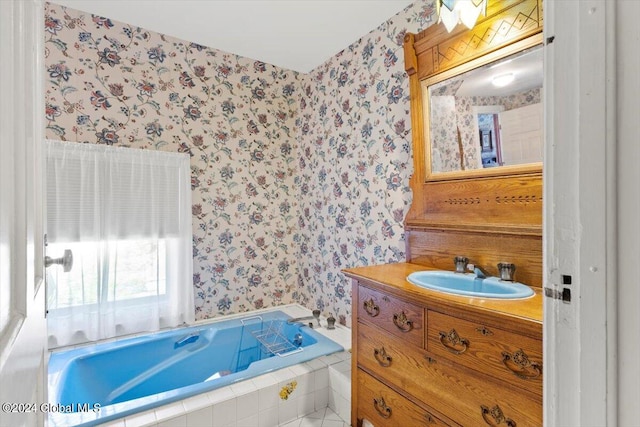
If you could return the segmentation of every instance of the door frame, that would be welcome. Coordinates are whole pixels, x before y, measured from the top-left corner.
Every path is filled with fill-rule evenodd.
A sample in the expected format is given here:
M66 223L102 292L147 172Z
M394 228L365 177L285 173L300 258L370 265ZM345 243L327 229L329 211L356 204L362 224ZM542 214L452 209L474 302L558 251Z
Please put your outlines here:
M545 86L544 237L544 286L550 295L544 302L544 424L548 426L601 426L617 424L616 308L617 300L616 269L616 148L615 119L616 96L615 73L615 1L599 0L565 1L549 0L545 2ZM557 299L563 292L572 294L569 302Z
M44 426L45 414L39 410L39 404L46 402L46 325L44 313L44 269L43 238L44 225L43 170L42 153L44 126L44 65L43 0L0 0L0 114L0 234L0 286L3 296L9 303L2 306L10 315L0 331L0 402L31 405L11 411L4 406L0 412L0 425Z

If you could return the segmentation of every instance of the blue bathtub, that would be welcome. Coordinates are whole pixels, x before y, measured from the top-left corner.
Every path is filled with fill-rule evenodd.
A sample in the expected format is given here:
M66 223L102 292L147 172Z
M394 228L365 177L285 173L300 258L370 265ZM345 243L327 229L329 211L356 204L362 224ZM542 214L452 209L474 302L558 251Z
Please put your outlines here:
M180 329L53 353L50 358L48 378L50 425L91 426L163 405L269 372L343 350L343 347L308 327L297 323L287 324L289 316L281 311L272 311L253 316Z

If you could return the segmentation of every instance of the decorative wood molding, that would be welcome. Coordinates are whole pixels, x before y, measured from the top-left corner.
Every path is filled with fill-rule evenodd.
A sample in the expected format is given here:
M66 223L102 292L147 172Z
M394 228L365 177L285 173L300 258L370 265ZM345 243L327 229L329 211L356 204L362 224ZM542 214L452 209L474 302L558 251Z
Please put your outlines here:
M535 234L541 236L543 190L541 174L493 178L430 182L426 183L413 183L414 199L404 224L409 229L422 228L430 224L434 227L449 224L457 224L459 228L472 228L489 233L502 232L507 229L527 230L526 234Z
M488 199L485 200L478 197L450 198L443 202L453 205L468 205L488 203L493 203L505 205L521 203L541 203L543 199L533 194L531 195L505 196L496 195L494 200Z
M410 262L448 270L453 268L452 258L456 255L464 255L492 275L497 275L497 262L511 261L517 265L516 279L531 286L542 286L542 214L543 192L541 164L504 167L492 176L470 177L467 171L456 172L432 179L427 175L425 165L428 149L424 129L429 123L423 118L426 113L423 101L422 84L425 79L435 80L445 75L457 73L460 65L469 68L489 57L500 55L506 50L512 53L531 46L534 38L540 43L543 22L542 13L542 0L503 0L489 2L487 17L480 20L471 31L459 24L451 34L441 25L433 25L418 34L406 34L404 41L405 69L410 77L414 170L410 183L413 193L413 202L405 220L407 258Z
M462 29L460 25L457 31L448 34L442 25L435 25L418 34L413 35L413 47L418 64L409 63L410 69L406 70L410 76L418 70L418 78L423 79L479 57L542 31L543 18L542 11L542 0L505 0L494 2L490 2L486 18L479 20L472 30ZM405 43L408 41L405 35Z
M415 34L411 33L407 33L404 38L404 43L403 45L404 49L405 65L405 69L408 75L412 75L416 73L418 68L417 62L417 58L416 53L414 48L415 38Z

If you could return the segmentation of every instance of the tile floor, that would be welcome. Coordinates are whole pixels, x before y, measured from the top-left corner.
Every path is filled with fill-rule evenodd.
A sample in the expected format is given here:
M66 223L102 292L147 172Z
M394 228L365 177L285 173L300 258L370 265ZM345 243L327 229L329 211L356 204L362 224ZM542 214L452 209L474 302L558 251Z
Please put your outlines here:
M325 408L320 410L305 416L305 417L280 425L279 427L349 427L349 424L344 422L331 408Z

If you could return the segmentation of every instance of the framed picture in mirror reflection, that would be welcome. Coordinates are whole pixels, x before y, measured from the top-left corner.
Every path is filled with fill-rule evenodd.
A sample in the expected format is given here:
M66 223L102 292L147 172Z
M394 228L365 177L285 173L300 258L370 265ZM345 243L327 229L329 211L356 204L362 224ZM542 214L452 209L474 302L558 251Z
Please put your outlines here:
M481 130L480 133L480 138L482 150L484 152L489 152L493 150L492 132L489 130Z

